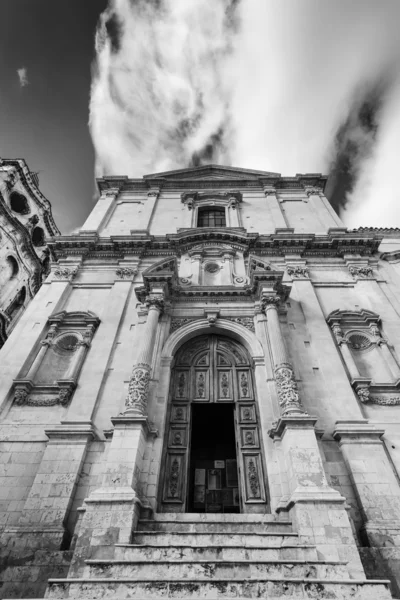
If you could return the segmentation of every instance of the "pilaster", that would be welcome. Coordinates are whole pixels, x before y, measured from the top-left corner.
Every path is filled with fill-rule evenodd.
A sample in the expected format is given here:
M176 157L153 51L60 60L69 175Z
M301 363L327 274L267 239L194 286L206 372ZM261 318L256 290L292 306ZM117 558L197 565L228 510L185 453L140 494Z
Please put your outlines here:
M352 577L365 577L364 572L352 533L351 527L345 507L345 499L335 490L328 486L315 432L316 418L309 416L303 407L295 379L294 372L289 360L280 326L277 307L280 299L275 295L263 295L261 302L266 313L268 330L274 367L274 371L281 411L281 416L269 432L270 436L279 446L284 458L286 468L288 496L283 496L276 512L289 511L303 542L316 544L321 555L327 560L346 560Z
M350 474L359 503L362 515L365 521L362 530L367 546L378 548L382 556L387 563L400 589L400 485L382 439L385 431L364 420L357 421L337 421L333 435L338 442Z
M75 392L67 413L66 421L91 421L101 388L107 365L124 312L132 285L130 280L121 280L114 283L109 295L107 305L101 315L101 324L92 342L90 351L83 365L78 387Z

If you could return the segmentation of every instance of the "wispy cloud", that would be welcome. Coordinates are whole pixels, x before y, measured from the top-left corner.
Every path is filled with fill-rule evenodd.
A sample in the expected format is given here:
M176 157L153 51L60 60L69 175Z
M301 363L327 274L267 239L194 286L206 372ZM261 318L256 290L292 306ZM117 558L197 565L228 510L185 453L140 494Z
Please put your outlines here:
M27 72L27 68L26 67L22 67L22 68L17 69L17 74L19 79L19 83L21 87L25 87L30 84L29 83Z
M400 3L396 0L255 0L190 0L110 0L108 9L102 15L96 38L96 63L93 76L90 109L90 127L96 151L96 173L125 173L131 176L211 161L251 168L268 169L286 174L333 170L332 189L337 207L341 209L348 225L400 225L396 156L400 131L400 41L397 24L400 19Z

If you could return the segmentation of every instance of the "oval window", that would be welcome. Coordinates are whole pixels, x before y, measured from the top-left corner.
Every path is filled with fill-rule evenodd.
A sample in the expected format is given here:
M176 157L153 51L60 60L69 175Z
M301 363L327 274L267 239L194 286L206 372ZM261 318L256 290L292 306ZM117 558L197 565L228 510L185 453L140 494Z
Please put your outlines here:
M10 196L10 205L12 210L17 213L22 215L27 214L30 212L28 201L24 195L17 192L12 192Z
M43 229L40 227L36 227L33 229L32 236L32 242L34 246L39 247L44 245L45 243L45 238Z

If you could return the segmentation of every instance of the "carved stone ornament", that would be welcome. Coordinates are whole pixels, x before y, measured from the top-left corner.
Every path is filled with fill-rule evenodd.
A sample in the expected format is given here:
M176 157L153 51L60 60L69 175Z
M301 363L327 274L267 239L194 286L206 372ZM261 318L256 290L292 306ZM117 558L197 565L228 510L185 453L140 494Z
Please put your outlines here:
M54 392L54 388L45 393L40 393L32 397L30 394L32 390L31 390L26 387L16 387L14 394L14 404L21 406L21 405L36 407L47 407L60 405L64 407L69 403L75 388L75 383L72 383L59 388L55 396Z
M177 458L174 458L173 462L172 460L171 468L169 476L169 492L171 497L175 497L177 493L178 484L179 476L179 463Z
M354 278L358 277L359 278L373 277L373 269L370 267L356 266L352 265L354 266L349 266L349 271Z
M340 325L336 323L332 325L332 331L339 346L340 345L347 342L346 341L344 338L343 331L340 326Z
M134 277L137 273L137 269L132 268L128 267L121 267L116 270L116 274L118 278L123 279L130 279Z
M150 368L146 365L138 365L133 371L129 382L128 395L125 403L126 409L133 409L142 414L147 414L147 404L149 387L150 377Z
M391 406L400 405L400 397L398 396L369 396L369 401L370 403L384 406Z
M53 276L57 279L62 280L70 280L74 279L78 272L78 268L77 267L71 268L63 267L59 267L53 272Z
M313 187L308 187L310 188L306 188L305 192L308 197L309 197L312 195L320 195L321 191L319 188Z
M171 321L170 329L170 333L172 333L185 325L199 319L193 318L173 318Z
M253 318L249 317L228 317L227 320L238 323L254 333L255 333L255 329L254 322Z
M275 370L275 376L279 401L282 410L282 414L285 415L291 413L299 413L306 414L300 400L297 384L292 367L287 363L278 366Z
M248 382L247 375L244 373L242 373L240 377L240 383L241 393L243 397L247 397L248 395Z
M272 307L278 308L281 299L280 296L263 296L261 300L261 307L264 313L268 308L274 308Z
M23 388L16 388L14 394L14 402L15 404L20 406L26 404L27 401L29 397L29 393L27 389Z
M298 278L300 277L304 278L308 278L308 270L306 267L302 266L289 266L288 265L287 270L288 275L294 278Z
M165 305L164 299L162 298L163 297L150 295L146 297L145 301L145 305L149 308L156 308L161 312L163 312Z
M368 388L369 387L361 387L357 390L357 394L359 398L362 403L368 403L370 400L370 392Z
M260 491L259 480L257 470L254 459L252 457L248 462L248 472L249 484L251 492L251 495L255 498L259 497Z

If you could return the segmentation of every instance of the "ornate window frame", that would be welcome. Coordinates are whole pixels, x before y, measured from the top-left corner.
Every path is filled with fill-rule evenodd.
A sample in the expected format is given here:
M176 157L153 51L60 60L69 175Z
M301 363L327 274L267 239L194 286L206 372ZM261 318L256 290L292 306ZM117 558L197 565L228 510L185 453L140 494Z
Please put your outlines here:
M24 376L14 380L12 389L13 397L13 403L17 405L40 406L52 406L57 405L66 406L69 402L77 385L79 374L91 344L95 332L100 322L99 318L92 312L70 312L62 311L55 314L48 319L48 328L46 334L37 347L37 351ZM74 356L64 377L52 383L35 383L35 377L47 353L51 348L60 353L72 351ZM68 337L76 339L76 344L71 349L71 344L63 344Z
M371 311L363 309L358 311L340 310L333 311L327 318L327 322L331 329L335 340L339 348L350 377L351 384L361 402L365 404L369 402L384 405L400 404L400 396L394 398L387 394L400 393L400 367L387 339L383 336L380 325L381 320L379 315ZM375 383L373 379L361 376L353 355L359 352L368 352L374 349L378 349L387 369L392 376L392 380L384 383Z
M241 217L240 204L242 201L242 195L240 191L224 192L204 192L190 191L184 192L181 196L181 201L191 213L191 228L197 228L199 208L210 207L219 207L225 209L225 215L226 227L231 228L243 227Z

